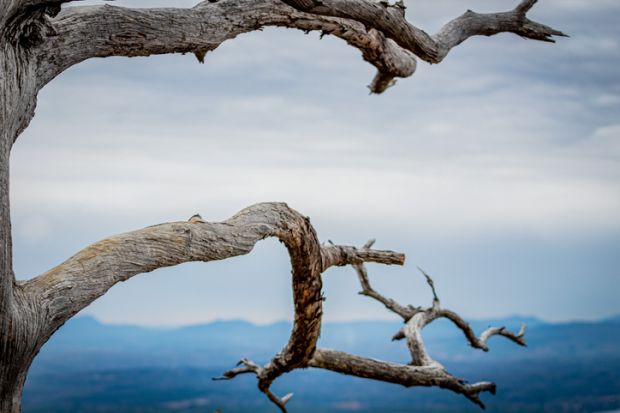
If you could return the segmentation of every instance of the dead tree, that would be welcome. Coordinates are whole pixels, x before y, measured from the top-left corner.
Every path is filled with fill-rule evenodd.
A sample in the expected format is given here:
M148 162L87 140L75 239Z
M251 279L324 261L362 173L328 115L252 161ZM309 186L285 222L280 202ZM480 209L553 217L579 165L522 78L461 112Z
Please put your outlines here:
M448 318L461 328L472 345L486 350L486 338L497 333L522 344L523 334L512 334L503 329L491 329L478 338L457 314L441 308L437 297L430 308L404 307L372 290L362 263L404 264L404 255L388 251L320 244L309 220L284 204L268 203L250 206L223 223L212 223L196 218L183 222L166 223L105 239L86 248L56 267L28 281L17 281L13 272L9 192L9 158L12 145L33 118L38 91L66 69L92 57L193 53L202 63L206 53L240 34L271 25L335 35L361 51L363 58L378 69L368 88L374 93L381 93L397 79L413 75L418 57L429 63L440 63L452 48L473 36L510 32L525 38L551 42L563 33L526 18L536 0L523 0L511 11L483 14L469 11L449 22L433 36L407 22L403 2L368 0L206 0L191 8L132 9L108 5L63 7L72 0L0 0L0 412L19 413L23 385L31 362L43 344L67 320L119 282L138 274L185 262L218 260L250 252L256 242L266 237L278 237L287 247L291 260L295 316L291 336L285 347L264 367L245 360L243 366L226 373L226 378L250 370L258 376L258 387L283 410L288 397L278 398L269 391L271 382L284 373L300 367L314 367L410 386L439 386L462 394L480 405L479 392L495 390L492 383L467 384L449 374L426 354L419 330L438 317ZM404 365L391 364L325 349L317 349L322 309L321 274L333 265L355 265L365 294L378 300L405 320L405 327L395 338L405 338L412 353L412 363Z

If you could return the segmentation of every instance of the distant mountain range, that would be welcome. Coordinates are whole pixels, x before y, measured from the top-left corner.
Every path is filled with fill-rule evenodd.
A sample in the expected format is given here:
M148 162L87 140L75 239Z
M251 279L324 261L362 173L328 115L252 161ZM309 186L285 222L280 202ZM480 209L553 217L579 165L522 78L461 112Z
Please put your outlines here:
M290 323L282 322L261 326L243 321L221 321L179 328L152 328L104 324L91 317L76 317L61 328L44 347L32 366L24 397L24 413L45 412L209 412L219 408L223 411L274 411L257 390L252 377L242 377L230 382L211 382L210 378L233 366L242 356L265 363L286 343L291 327ZM458 375L471 380L483 379L498 381L499 395L486 397L492 411L521 412L595 412L620 408L620 316L596 322L547 323L534 318L517 316L503 319L472 321L472 327L478 332L491 325L518 329L522 321L528 325L527 336L528 347L522 348L500 337L491 338L491 351L486 353L470 348L459 330L446 321L439 321L425 329L425 340L430 353ZM277 382L276 388L284 392L295 390L297 394L291 404L292 411L386 411L472 412L477 410L460 397L434 389L410 389L318 371L297 371ZM325 323L319 345L361 355L392 361L406 362L409 357L404 344L389 340L402 324L398 322L366 321L360 322Z

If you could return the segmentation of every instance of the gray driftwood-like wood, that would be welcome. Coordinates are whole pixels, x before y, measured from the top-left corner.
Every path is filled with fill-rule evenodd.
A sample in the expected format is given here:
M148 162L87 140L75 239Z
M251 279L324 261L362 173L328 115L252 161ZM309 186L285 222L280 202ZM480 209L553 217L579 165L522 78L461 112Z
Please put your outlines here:
M439 64L451 49L472 36L510 32L529 39L551 41L564 33L528 19L526 15L536 1L522 0L513 10L485 15L469 11L446 24L436 35L430 35L406 21L403 3L374 0L206 0L191 8L130 9L111 5L63 7L72 0L0 0L0 413L19 413L22 389L31 362L47 339L67 320L114 285L137 274L190 261L212 261L249 253L258 240L276 236L289 250L292 268L292 285L295 308L294 323L290 338L282 351L263 367L244 359L237 368L225 373L224 379L251 372L258 376L258 386L283 412L290 395L279 398L270 391L270 385L279 375L300 367L314 367L410 386L439 386L458 392L481 405L478 393L495 390L493 383L464 384L427 355L421 336L421 328L439 317L448 318L462 330L472 346L487 351L487 338L498 334L523 345L523 331L515 334L501 328L489 329L478 338L466 322L455 313L441 308L437 296L430 308L403 306L371 289L363 263L404 264L403 254L371 249L370 243L361 248L319 244L314 230L308 219L282 203L257 204L220 223L205 222L198 216L187 221L163 224L112 237L93 244L56 267L28 281L17 281L13 272L9 191L9 159L12 145L34 116L38 91L66 69L92 57L192 53L203 63L206 54L236 36L272 25L336 36L361 51L362 57L378 69L368 88L374 93L382 93L398 79L413 75L417 58ZM334 265L351 265L357 270L364 295L377 299L406 322L394 339L406 339L413 362L402 366L315 347L320 333L322 304L321 277L325 270Z

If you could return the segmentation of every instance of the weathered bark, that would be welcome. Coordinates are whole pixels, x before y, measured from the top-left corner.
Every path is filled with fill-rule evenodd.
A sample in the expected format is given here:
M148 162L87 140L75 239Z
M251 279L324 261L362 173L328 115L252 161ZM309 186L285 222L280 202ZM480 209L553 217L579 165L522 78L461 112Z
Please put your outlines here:
M0 412L18 413L20 409L21 395L28 368L36 353L35 349L38 338L31 334L31 330L37 323L29 309L22 307L23 297L16 286L12 265L12 247L9 190L9 157L12 146L17 137L26 127L34 114L34 109L36 102L35 76L27 55L19 48L13 47L0 39Z
M39 47L39 77L43 85L69 67L91 57L124 56L142 56L171 53L194 53L202 63L206 53L215 49L222 43L243 33L259 30L266 26L288 27L305 31L316 31L337 36L361 51L364 59L375 66L379 72L369 86L372 92L381 93L392 84L395 77L407 77L414 73L416 66L415 57L375 30L369 30L360 22L313 15L295 10L279 0L231 0L215 2L204 2L191 9L132 9L108 5L70 8L62 12L50 22L55 35L46 39Z
M334 17L358 21L370 28L378 30L402 47L429 63L440 63L451 49L471 37L481 35L490 36L504 32L510 32L526 38L543 41L553 42L553 36L566 36L562 32L528 19L526 14L538 0L522 0L513 10L506 12L481 14L469 10L461 16L447 23L436 35L432 36L407 21L405 17L405 7L402 1L391 5L386 1L364 0L282 0L298 10L317 15Z
M0 164L0 273L0 412L17 412L19 408L19 401L23 384L22 378L18 372L14 371L14 366L12 362L16 349L16 344L12 341L13 329L13 289L14 277L11 264L11 232L9 210L9 192L8 181L9 175L8 152L3 147ZM16 405L14 410L12 404Z
M447 389L459 394L462 394L479 405L478 394L483 391L495 393L495 384L488 382L481 382L470 384L456 378L447 372L440 366L420 366L392 363L353 355L330 349L317 348L313 357L309 363L309 367L324 369L348 375L397 384L407 387L430 387L434 386Z
M10 304L12 285L14 281L14 275L12 269L12 246L9 195L9 151L5 140L0 147L0 322Z
M495 393L496 385L491 382L481 382L470 384L452 375L438 362L432 359L426 349L422 336L422 329L439 318L447 318L463 331L471 346L485 351L489 350L485 342L494 335L500 335L522 346L526 345L524 340L525 324L518 333L512 333L504 327L490 327L477 338L468 323L455 312L442 308L432 278L420 269L431 289L433 296L432 306L427 308L401 305L394 300L383 296L371 287L367 272L363 263L352 264L357 273L362 289L361 294L372 298L385 305L387 309L400 316L406 325L393 336L392 340L406 340L412 360L406 365L365 358L327 349L317 349L308 366L330 370L351 375L399 384L407 387L416 386L437 386L461 394L482 408L485 407L479 396L481 392ZM370 240L364 247L370 248L374 241Z
M20 399L12 396L20 392L26 372L34 356L51 335L69 318L103 294L116 283L124 281L135 275L190 261L213 261L250 253L257 241L269 237L276 237L287 246L292 263L292 283L295 313L293 329L288 343L261 371L258 385L261 390L270 395L269 387L275 378L293 369L306 366L314 352L320 332L322 312L321 273L331 266L365 262L377 262L387 264L404 264L404 255L392 252L366 249L360 250L346 246L321 246L308 219L282 203L265 203L246 208L228 220L221 223L210 223L199 219L158 225L102 240L84 249L53 269L28 281L15 283L13 291L13 305L7 313L11 334L2 335L7 341L2 360L11 360L4 364L9 370L2 373L7 382L2 384L6 402Z
M37 303L32 301L30 297L24 295L20 287L16 284L13 289L9 307L2 313L2 333L0 339L0 412L20 413L21 397L28 370L34 358L48 338L41 334L41 328L46 316L41 310Z
M275 378L292 369L311 366L405 385L440 386L460 393L481 405L478 395L481 391L494 391L494 384L485 382L466 386L427 355L420 331L438 317L448 318L461 328L472 346L488 351L486 339L497 334L523 345L523 331L516 334L501 328L491 328L478 337L456 313L440 308L436 293L432 308L403 306L371 289L363 262L403 265L404 255L388 251L373 250L370 243L359 249L346 246L321 246L308 219L281 203L256 204L222 223L209 223L194 217L189 221L163 224L112 237L89 246L55 268L31 280L17 283L13 273L9 191L9 158L12 145L33 117L39 90L64 70L89 58L113 56L142 56L171 53L194 53L202 63L206 53L238 35L270 25L335 35L361 51L363 58L378 69L369 87L372 93L383 93L396 79L414 74L417 56L431 63L439 63L452 48L472 36L511 32L530 39L549 41L564 34L525 17L536 0L523 0L512 11L482 15L470 11L448 23L433 37L406 21L402 2L392 5L382 0L207 0L190 9L136 9L108 6L74 7L61 10L61 4L72 0L0 0L0 412L19 413L23 385L29 366L43 344L68 319L106 292L110 287L137 274L190 261L218 260L250 252L256 242L266 237L277 237L287 246L291 259L295 313L293 330L285 348L263 367L244 359L242 366L225 373L225 379L252 372L258 376L258 386L283 412L290 395L278 398L268 389ZM321 273L333 265L354 265L362 285L362 294L376 299L405 320L405 326L394 339L406 338L414 365L402 366L316 348L321 325Z
M0 25L0 310L5 310L10 304L10 293L15 279L12 266L12 248L10 210L9 191L9 164L10 152L15 141L19 135L28 125L34 114L38 90L36 86L37 79L31 57L27 51L6 41L6 32Z

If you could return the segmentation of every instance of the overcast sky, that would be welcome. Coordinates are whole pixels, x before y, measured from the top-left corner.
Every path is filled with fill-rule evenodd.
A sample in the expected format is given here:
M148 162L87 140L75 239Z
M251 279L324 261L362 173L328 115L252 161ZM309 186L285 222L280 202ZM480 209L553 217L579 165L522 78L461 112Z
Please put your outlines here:
M25 280L58 264L89 243L113 234L163 222L186 219L198 211L206 220L219 221L258 201L283 201L311 218L322 241L360 245L375 236L378 247L404 251L408 258L404 269L370 265L371 279L381 292L416 305L430 303L430 293L415 268L417 264L433 275L443 304L473 318L526 314L550 320L594 319L620 313L620 6L617 0L541 0L530 16L571 34L554 45L525 40L509 35L471 39L452 51L441 65L419 64L418 72L380 96L369 95L366 87L375 72L356 51L335 38L276 28L241 36L210 53L202 66L193 55L90 60L63 73L40 93L36 118L15 144L11 164L11 190L16 273ZM260 243L251 255L221 262L189 264L136 277L116 287L84 311L108 322L175 325L238 317L262 323L293 317L287 252L273 239ZM361 296L352 268L330 269L324 276L326 320L390 318L382 306ZM408 1L408 19L431 33L469 7L480 12L511 9L517 1ZM165 2L118 2L114 4L151 5Z

